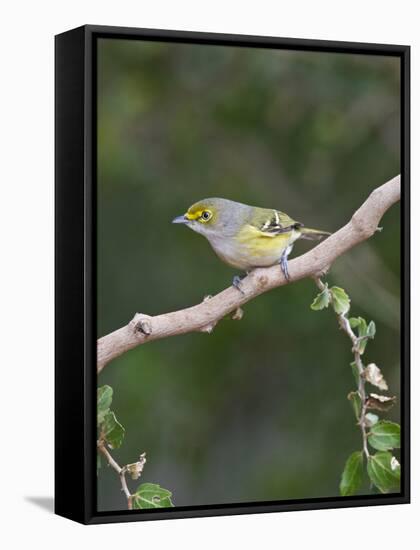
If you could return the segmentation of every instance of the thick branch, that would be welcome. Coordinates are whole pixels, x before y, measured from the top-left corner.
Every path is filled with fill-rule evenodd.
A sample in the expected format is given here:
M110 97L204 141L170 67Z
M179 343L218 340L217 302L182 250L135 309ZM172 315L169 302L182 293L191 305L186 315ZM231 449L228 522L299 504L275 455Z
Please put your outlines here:
M269 290L286 284L287 282L278 266L267 268L257 268L241 282L242 293L232 286L212 297L208 297L200 304L181 310L152 317L137 313L129 324L99 339L97 345L97 368L99 373L107 363L129 350L141 344L167 337L196 331L201 332L211 332L217 322L225 316L234 312L241 306L257 296ZM347 224L313 249L288 263L291 282L311 276L317 276L327 268L341 255L359 243L369 238L374 234L383 215L392 205L400 199L400 176L397 176L373 191Z

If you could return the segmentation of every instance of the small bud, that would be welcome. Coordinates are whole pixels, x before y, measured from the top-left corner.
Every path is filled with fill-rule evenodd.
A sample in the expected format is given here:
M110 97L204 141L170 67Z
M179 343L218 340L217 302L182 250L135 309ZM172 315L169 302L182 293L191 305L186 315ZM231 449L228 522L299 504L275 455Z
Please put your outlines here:
M231 318L233 320L238 320L238 321L242 319L244 314L243 309L239 307L232 313Z
M146 462L146 453L142 453L139 458L139 461L131 464L126 465L125 469L130 475L133 480L137 480L140 476L144 468L144 466Z
M391 461L390 465L392 470L395 471L400 465L397 459L393 456L391 460Z
M204 326L204 327L199 328L200 332L208 333L206 334L211 334L213 330L216 325L216 322L212 323L208 323L210 324Z
M146 335L146 336L151 334L152 332L152 327L150 321L147 319L142 319L138 321L136 325L136 329Z
M132 320L128 323L134 332L140 332L147 336L152 333L152 317L144 314L136 313Z

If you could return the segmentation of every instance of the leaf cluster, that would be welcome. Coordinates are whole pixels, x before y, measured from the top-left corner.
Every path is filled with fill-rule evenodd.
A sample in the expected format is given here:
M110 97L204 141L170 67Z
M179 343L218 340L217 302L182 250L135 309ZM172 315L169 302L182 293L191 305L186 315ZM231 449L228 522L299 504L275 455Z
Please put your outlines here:
M106 442L111 449L115 449L120 447L123 441L125 433L125 429L118 421L114 412L110 410L110 408L112 401L113 391L111 387L107 385L98 388L97 395L97 420L100 439Z
M335 286L329 288L326 282L321 291L315 298L310 307L316 311L328 308L331 303L336 314L346 323L354 345L352 350L355 354L355 360L351 364L352 371L357 385L356 391L352 391L347 395L351 403L358 423L362 428L367 444L375 450L375 454L370 454L367 449L353 452L347 459L341 478L340 487L340 493L343 497L355 494L361 487L363 479L365 453L367 462L366 469L371 484L383 493L398 490L400 482L400 464L391 451L400 448L400 426L396 423L379 419L378 415L368 412L368 410L387 411L392 407L396 400L394 396L370 393L365 397L364 384L368 383L383 391L388 391L388 385L380 369L375 363L363 364L361 357L365 352L368 341L373 340L376 334L376 327L373 321L368 322L362 317L346 317L350 309L350 298L343 288ZM357 334L353 333L355 329Z
M368 456L367 461L367 473L371 483L382 493L387 493L393 491L398 491L400 482L400 465L397 459L390 451L400 448L400 426L394 422L384 421L377 421L370 429L368 435L368 442L377 452ZM353 495L358 492L363 482L364 460L364 455L363 451L356 451L351 454L347 460L341 477L340 488L340 495L347 496Z
M125 433L125 429L117 419L115 413L110 409L112 402L113 390L109 385L105 385L98 388L97 393L97 414L98 436L101 444L105 444L111 449L119 448L122 444ZM143 483L137 487L136 491L130 497L133 509L157 508L174 507L171 499L172 493L166 489L162 488L157 484L149 483ZM128 473L134 481L138 479L142 473L146 460L144 452L137 462L124 466L121 470L122 473ZM97 457L97 464L98 472L101 465L101 461L99 451Z
M331 304L335 312L339 315L345 315L349 310L351 301L344 289L336 286L329 288L327 283L325 283L323 290L317 295L311 305L311 309L316 311L326 308Z

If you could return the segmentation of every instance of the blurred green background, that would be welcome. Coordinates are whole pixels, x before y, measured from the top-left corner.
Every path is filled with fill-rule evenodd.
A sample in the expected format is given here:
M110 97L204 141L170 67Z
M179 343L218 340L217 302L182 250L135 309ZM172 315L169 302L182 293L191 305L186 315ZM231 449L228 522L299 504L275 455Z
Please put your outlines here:
M152 315L190 306L228 286L235 272L220 262L205 239L184 227L171 225L171 220L200 198L218 196L260 206L281 209L308 226L333 231L345 224L370 191L400 172L400 84L399 59L390 57L100 39L98 49L98 337L125 325L137 311ZM347 456L362 445L347 395L354 387L350 346L332 311L312 312L309 307L318 290L310 279L266 293L245 306L242 321L220 321L212 335L192 334L162 340L136 348L110 363L99 376L98 385L109 384L114 388L113 409L126 429L125 444L113 454L120 464L132 462L145 450L148 460L141 481L154 482L172 491L175 506L337 496L340 476ZM400 316L400 207L395 204L382 220L384 230L336 261L327 280L345 288L352 298L352 314L376 320L378 337L369 345L364 359L376 362L382 369L393 394L399 396ZM102 467L98 482L98 505L100 510L126 509L126 502L114 472ZM299 241L291 257L307 251L313 244ZM384 416L399 420L399 406Z

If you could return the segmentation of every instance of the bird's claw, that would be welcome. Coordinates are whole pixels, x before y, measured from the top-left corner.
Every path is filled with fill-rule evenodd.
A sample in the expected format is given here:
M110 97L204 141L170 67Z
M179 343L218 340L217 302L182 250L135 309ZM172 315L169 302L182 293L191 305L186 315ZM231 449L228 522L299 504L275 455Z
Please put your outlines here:
M243 291L242 284L242 279L240 276L236 275L235 275L232 282L232 286L236 288L238 290L244 295L246 293Z
M288 271L288 267L287 254L285 254L283 253L280 259L280 261L279 263L283 273L288 283L290 280L290 276Z

